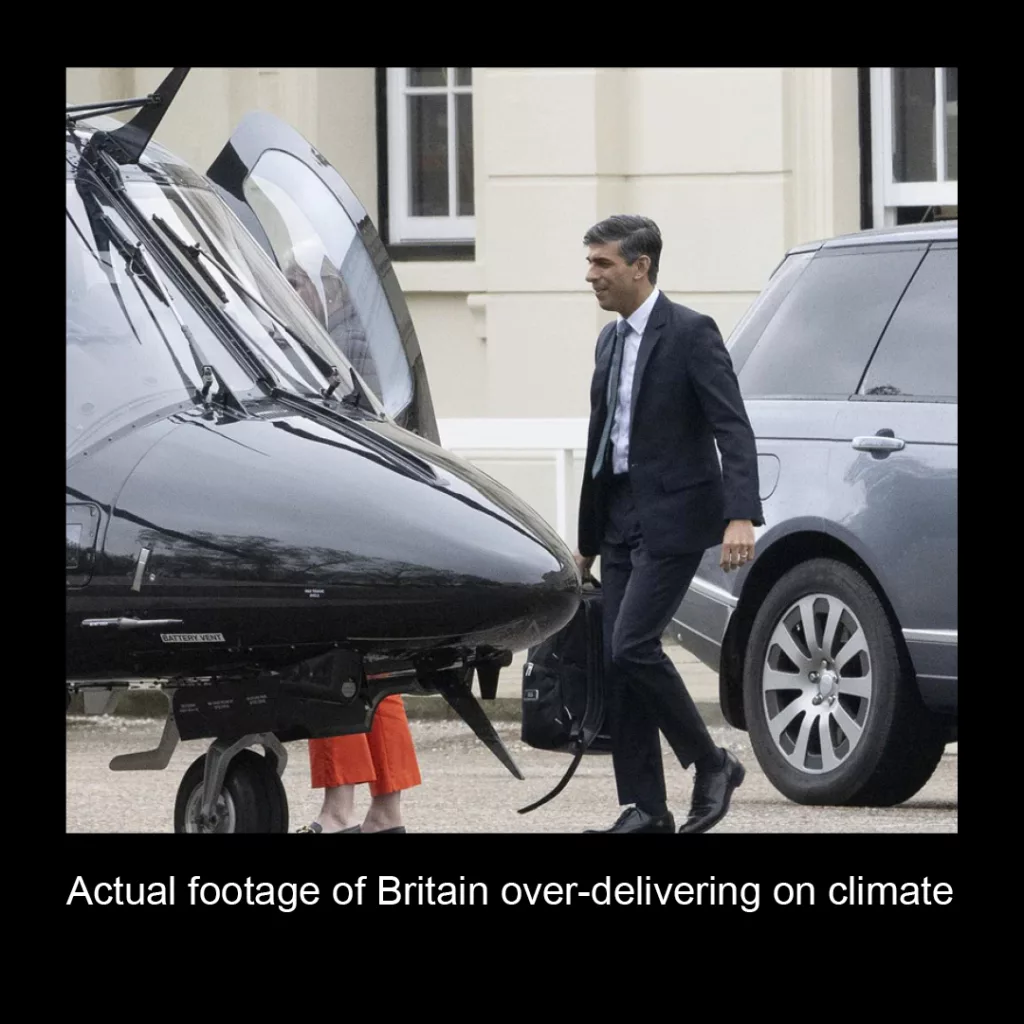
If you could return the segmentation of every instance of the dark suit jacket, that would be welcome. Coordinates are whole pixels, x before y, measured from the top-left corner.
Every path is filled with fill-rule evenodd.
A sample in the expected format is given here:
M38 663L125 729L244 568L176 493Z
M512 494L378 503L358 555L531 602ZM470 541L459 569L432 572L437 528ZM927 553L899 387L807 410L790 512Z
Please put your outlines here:
M755 441L729 355L714 320L669 300L663 292L655 303L639 347L633 382L629 453L629 477L644 539L652 555L661 556L701 551L721 543L728 520L745 519L762 526ZM607 484L611 473L610 458L596 480L590 473L606 415L605 395L615 330L613 321L599 334L592 385L587 457L580 504L578 546L584 556L598 556L604 529Z

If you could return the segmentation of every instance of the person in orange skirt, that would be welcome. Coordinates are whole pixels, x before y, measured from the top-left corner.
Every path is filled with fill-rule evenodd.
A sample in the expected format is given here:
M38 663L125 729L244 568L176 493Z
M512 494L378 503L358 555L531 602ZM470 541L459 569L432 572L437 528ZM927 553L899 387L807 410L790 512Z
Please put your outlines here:
M422 780L404 706L400 695L394 694L384 698L377 707L370 733L310 739L308 743L311 773L311 787L324 789L323 806L314 822L297 829L298 833L326 834L345 833L405 833L400 806L402 791L419 785ZM355 810L355 785L369 783L372 804L361 822Z

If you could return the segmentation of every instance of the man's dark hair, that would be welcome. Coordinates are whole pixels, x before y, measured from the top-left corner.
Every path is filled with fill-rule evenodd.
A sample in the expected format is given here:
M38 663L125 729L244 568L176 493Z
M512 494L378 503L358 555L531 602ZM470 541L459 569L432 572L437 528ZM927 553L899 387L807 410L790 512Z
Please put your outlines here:
M650 259L650 268L648 276L652 285L657 282L662 242L660 230L654 221L648 218L636 215L619 215L609 217L590 228L585 235L583 241L584 245L604 244L620 242L620 252L627 265L632 265L640 255L647 255Z

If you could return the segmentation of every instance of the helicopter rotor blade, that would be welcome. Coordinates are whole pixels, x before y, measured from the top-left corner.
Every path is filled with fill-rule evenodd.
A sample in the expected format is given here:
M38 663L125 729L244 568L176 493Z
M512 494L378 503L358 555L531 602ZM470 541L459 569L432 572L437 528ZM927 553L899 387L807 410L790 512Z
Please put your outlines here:
M189 67L173 68L150 98L152 102L143 107L131 120L110 133L108 137L116 146L111 153L119 163L136 163L162 121L189 71Z

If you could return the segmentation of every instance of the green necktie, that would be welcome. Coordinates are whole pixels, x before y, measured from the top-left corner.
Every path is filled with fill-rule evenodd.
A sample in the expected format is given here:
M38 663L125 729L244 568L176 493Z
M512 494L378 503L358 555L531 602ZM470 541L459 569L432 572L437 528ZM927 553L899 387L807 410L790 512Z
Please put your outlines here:
M625 336L630 329L628 322L622 318L617 325L606 393L606 405L607 409L604 427L592 469L592 477L596 478L601 471L607 452L611 429L616 409L619 380Z

